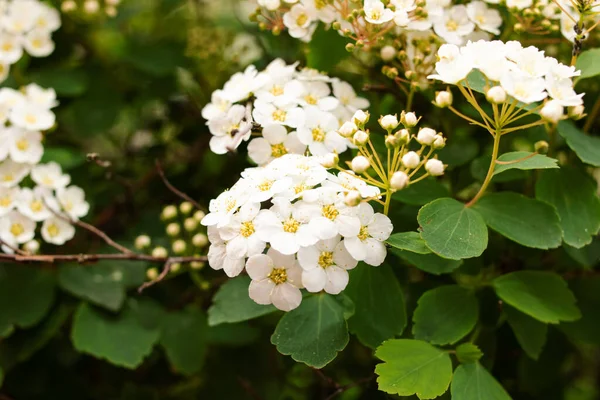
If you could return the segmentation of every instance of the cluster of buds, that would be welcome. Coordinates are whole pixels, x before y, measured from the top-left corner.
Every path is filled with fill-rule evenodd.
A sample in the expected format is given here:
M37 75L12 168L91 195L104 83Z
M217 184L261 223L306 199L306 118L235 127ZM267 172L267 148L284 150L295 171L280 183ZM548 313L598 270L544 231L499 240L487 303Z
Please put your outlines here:
M115 17L117 14L117 7L122 0L63 0L61 4L61 11L65 13L71 13L80 12L86 16L94 16L102 13L110 17Z

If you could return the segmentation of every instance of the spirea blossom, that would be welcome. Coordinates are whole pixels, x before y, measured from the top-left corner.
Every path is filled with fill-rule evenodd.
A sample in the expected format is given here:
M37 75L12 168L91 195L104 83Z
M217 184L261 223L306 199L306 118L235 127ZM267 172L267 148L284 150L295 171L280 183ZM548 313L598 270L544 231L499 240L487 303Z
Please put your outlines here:
M211 102L203 108L202 113L213 136L210 141L210 149L217 154L223 154L234 150L244 141L250 140L248 147L249 156L257 165L264 165L274 159L286 154L303 154L308 150L313 155L323 155L334 151L340 153L346 150L350 144L348 140L338 134L339 121L348 119L355 111L368 107L369 103L366 99L360 98L349 84L309 69L297 70L297 64L286 65L283 60L277 59L270 63L265 70L258 72L254 66L249 66L244 72L236 73L223 87L212 94ZM252 135L263 134L258 137Z
M362 261L373 266L381 265L386 257L385 241L393 231L389 217L375 211L363 197L378 195L379 189L367 184L349 172L340 172L337 176L327 171L317 156L286 154L269 162L266 166L246 169L237 183L210 202L209 211L201 223L208 227L210 246L208 256L210 266L214 269L223 269L230 278L239 274L245 269L252 280L249 290L249 296L259 304L273 304L281 310L288 311L297 307L302 299L300 289L304 288L311 292L325 291L332 294L340 293L349 282L348 271ZM348 195L357 197L358 203L349 206L345 200Z

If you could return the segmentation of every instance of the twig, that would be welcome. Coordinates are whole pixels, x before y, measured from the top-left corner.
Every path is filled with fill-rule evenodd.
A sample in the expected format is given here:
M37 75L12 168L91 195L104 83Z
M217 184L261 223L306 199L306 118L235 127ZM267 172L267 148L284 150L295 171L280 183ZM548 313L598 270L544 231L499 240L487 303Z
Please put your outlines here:
M122 260L138 262L147 262L164 264L168 262L172 264L178 263L207 262L207 256L192 256L170 257L154 257L150 255L134 253L128 254L70 254L48 255L30 255L8 254L0 253L0 261L7 262L28 264L41 263L54 264L60 262L76 262L80 264L92 263L104 260Z
M171 266L177 262L170 260L172 259L168 259L164 264L163 268L160 274L154 279L150 281L144 283L138 288L138 292L140 293L147 288L161 281L167 276L171 269Z
M16 247L8 243L2 239L0 237L0 247L4 246L11 250L17 254L23 255L27 255L28 254L17 247Z
M193 204L196 208L205 212L205 208L201 206L198 202L193 199L188 195L175 187L169 182L165 175L160 163L157 159L155 162L158 173L166 187L172 192L179 197Z
M103 168L109 168L113 165L110 161L101 159L98 153L91 153L87 154L87 161L89 162L93 162L99 166Z

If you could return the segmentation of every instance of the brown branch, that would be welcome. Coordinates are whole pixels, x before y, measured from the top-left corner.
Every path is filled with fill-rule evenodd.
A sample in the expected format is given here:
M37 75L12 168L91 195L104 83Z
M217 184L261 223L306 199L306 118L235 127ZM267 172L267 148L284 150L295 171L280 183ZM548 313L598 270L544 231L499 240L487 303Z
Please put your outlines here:
M175 187L169 182L165 175L160 163L157 159L155 162L157 171L163 182L168 189L176 195L181 198L193 204L196 208L205 212L205 208L201 206L198 202L193 199L188 195Z
M104 260L121 260L139 262L147 262L164 264L169 263L173 264L178 263L207 262L207 256L192 256L170 257L154 257L150 255L133 253L127 254L69 254L47 255L31 255L9 254L0 253L0 261L14 263L30 264L41 263L54 264L60 262L76 262L80 264L92 263Z
M4 246L13 251L14 253L22 255L26 255L28 254L17 247L16 247L8 243L2 239L0 237L0 247Z

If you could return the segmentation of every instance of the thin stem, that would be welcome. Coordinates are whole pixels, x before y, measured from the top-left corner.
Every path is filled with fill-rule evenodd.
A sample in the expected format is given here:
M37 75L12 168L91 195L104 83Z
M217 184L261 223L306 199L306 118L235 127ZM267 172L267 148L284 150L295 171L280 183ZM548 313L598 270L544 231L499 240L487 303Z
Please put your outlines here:
M385 195L386 196L384 206L384 214L388 216L390 203L391 201L392 193L390 189L388 188Z
M413 100L415 92L415 86L412 82L410 85L410 90L408 94L406 106L406 111L409 112L411 111Z
M483 195L492 180L498 155L501 136L499 129L494 136L494 142L492 154L492 157L488 171L484 181L479 191L472 200L467 203L465 207L469 207L476 203Z
M501 133L502 135L516 131L525 129L541 125L545 123L545 121L541 120L538 121L533 123L532 123L511 128L507 129L503 129Z
M470 122L471 123L479 126L482 127L487 130L488 128L487 126L465 115L461 113L453 107L451 106L448 107L448 108L457 115L462 118Z
M430 175L428 172L424 174L418 178L410 182L411 185L416 183L430 176Z
M159 161L156 159L155 163L157 171L163 182L168 189L176 195L181 198L191 203L195 207L200 210L205 211L207 210L188 195L178 189L170 183L166 177L163 169Z

